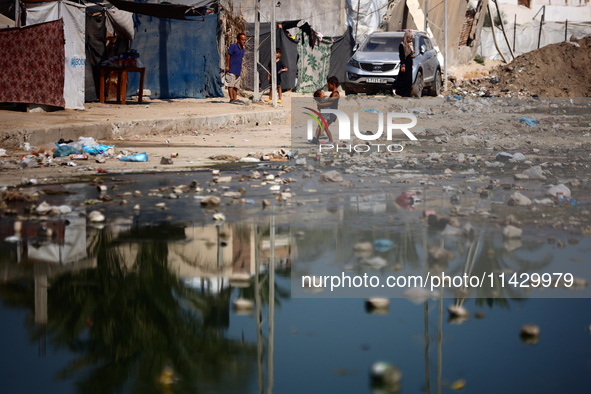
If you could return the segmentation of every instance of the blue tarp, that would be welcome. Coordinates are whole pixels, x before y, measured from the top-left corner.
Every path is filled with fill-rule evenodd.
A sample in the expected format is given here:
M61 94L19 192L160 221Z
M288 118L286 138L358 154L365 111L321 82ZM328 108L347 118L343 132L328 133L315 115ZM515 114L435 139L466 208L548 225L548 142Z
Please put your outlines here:
M202 21L187 21L141 16L141 24L136 32L132 47L137 50L140 55L140 59L146 69L145 74L144 89L149 89L152 93L152 98L190 98L223 97L221 76L219 72L219 55L217 46L218 18L217 14L205 15ZM128 79L127 96L135 95L139 85L139 74L130 72Z

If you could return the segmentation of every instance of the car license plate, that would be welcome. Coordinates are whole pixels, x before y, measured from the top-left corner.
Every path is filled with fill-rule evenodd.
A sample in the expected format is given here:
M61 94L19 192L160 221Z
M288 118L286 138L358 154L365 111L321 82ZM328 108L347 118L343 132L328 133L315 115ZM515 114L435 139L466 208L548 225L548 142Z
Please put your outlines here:
M366 79L367 83L387 83L387 79L385 78L368 78Z

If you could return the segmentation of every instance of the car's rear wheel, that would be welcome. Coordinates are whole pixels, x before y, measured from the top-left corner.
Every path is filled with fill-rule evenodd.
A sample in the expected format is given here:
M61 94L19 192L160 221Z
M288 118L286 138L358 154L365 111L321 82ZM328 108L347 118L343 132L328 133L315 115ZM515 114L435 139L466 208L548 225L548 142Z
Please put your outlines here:
M435 96L439 96L441 91L442 83L441 73L439 69L436 72L436 73L433 85L430 87L429 91L431 95Z
M411 96L414 97L420 98L422 94L423 86L423 78L422 71L418 70L417 76L414 83L412 87Z

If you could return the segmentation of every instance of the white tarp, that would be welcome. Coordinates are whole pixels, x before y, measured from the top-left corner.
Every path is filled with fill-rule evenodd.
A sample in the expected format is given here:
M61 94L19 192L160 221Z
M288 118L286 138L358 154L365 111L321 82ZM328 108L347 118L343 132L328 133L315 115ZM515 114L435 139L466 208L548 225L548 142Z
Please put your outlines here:
M425 22L425 18L424 13L420 5L417 0L407 0L406 4L410 14L411 15L416 26L424 26ZM431 39L433 43L437 56L438 61L444 70L447 65L443 55L440 50L438 45L435 41L433 33L430 27L427 25L427 34Z
M540 25L540 21L532 21L528 23L516 26L516 34L514 34L514 23L504 23L509 41L512 46L515 38L515 47L514 51L516 56L538 49L538 38ZM547 45L562 42L565 38L565 23L546 22L543 24L540 44L540 48ZM481 35L481 43L478 49L478 54L488 59L498 60L502 60L494 44L491 28L483 28ZM591 25L587 24L577 24L569 23L567 33L567 41L573 35L579 39L591 35ZM500 28L495 27L496 38L500 49L503 53L508 61L512 60L506 41Z
M33 4L28 4L26 9L27 13L26 17L27 25L32 25L62 19L64 23L65 45L65 71L64 90L65 108L74 109L84 109L85 91L85 64L86 60L85 47L85 6L67 1L55 2Z
M352 30L356 43L360 43L372 33L376 31L379 27L383 17L387 10L388 0L346 0L347 18L347 25L352 27Z
M133 40L135 31L134 29L133 14L129 12L120 10L116 7L112 7L107 10L106 17L106 27L108 32L112 35L120 36L125 39Z
M14 27L15 25L14 20L11 19L1 14L0 15L0 30L1 28Z

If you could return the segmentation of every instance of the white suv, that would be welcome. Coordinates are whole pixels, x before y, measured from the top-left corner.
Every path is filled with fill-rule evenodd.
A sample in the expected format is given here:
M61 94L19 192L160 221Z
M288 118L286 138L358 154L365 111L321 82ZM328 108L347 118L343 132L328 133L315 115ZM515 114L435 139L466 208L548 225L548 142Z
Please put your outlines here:
M356 93L375 93L381 91L391 91L393 82L395 82L399 72L399 45L405 33L403 30L396 32L376 32L370 35L360 46L346 65L345 94ZM426 33L413 31L413 47L418 49L414 59L412 97L421 97L424 88L429 88L429 93L435 96L439 95L442 84L441 70L436 51Z

